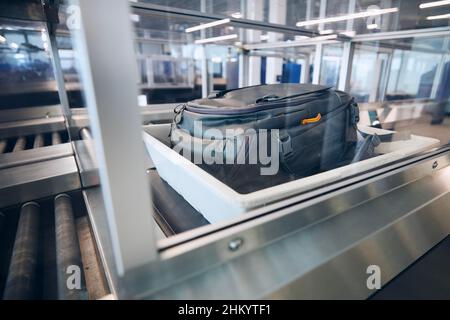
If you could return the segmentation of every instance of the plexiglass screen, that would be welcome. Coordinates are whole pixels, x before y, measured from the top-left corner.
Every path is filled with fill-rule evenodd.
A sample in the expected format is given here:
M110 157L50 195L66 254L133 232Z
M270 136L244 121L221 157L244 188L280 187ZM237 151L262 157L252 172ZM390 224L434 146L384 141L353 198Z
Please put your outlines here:
M422 5L422 1L261 0L235 1L204 0L194 1L161 1L130 2L138 80L139 96L148 169L156 220L167 237L206 225L239 219L254 210L376 169L444 147L450 140L449 114L450 72L448 5ZM77 79L69 47L59 50L67 79Z

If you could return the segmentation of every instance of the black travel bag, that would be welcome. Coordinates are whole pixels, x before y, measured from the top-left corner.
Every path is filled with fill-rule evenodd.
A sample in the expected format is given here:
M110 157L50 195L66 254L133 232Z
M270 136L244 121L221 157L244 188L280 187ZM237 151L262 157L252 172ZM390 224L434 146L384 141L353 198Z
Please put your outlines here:
M249 192L323 171L339 166L354 148L357 141L357 123L359 119L358 107L351 96L344 92L320 85L302 84L271 84L253 86L215 93L206 98L191 101L176 108L171 130L171 140L173 148L223 182L234 188L238 192ZM265 143L272 160L277 152L281 170L275 172L269 170L262 174L261 168L267 168L272 165L259 160L255 163L250 152L254 146L258 151ZM205 150L214 160L204 158L199 162L200 157L205 155ZM261 141L260 131L268 134L262 137L268 141ZM206 149L215 146L212 154ZM228 129L233 135L226 135ZM248 186L255 183L259 186ZM226 148L230 143L232 148Z

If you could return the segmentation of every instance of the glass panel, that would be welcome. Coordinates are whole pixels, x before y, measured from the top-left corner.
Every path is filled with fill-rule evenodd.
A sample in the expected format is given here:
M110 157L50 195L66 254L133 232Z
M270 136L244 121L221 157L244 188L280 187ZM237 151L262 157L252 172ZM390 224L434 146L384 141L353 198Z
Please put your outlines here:
M355 97L358 102L368 102L370 98L373 102L376 99L371 99L370 95L374 92L374 88L378 86L378 82L377 84L374 77L367 77L367 75L375 75L376 68L378 55L377 48L375 46L373 51L362 48L356 48L353 58L353 64L350 83L350 93Z
M358 34L364 34L382 31L395 31L449 26L449 20L438 16L449 13L444 6L439 6L422 9L418 5L426 1L420 0L355 0L355 7L350 7L351 1L345 0L234 0L225 1L219 0L195 0L191 1L167 0L146 0L141 2L146 2L151 4L167 6L182 9L198 11L214 14L260 21L278 23L294 26L298 23L317 19L341 17L338 21L310 24L304 28L315 30L333 30L337 33L353 30ZM286 8L287 13L283 19L279 20L275 18L274 10L281 7ZM369 16L357 15L368 11L380 9L385 10L382 14Z
M407 51L401 50L395 50L394 52L391 70L391 75L387 90L386 99L388 100L411 99L416 97L419 98L430 98L431 96L433 83L436 74L437 67L442 58L442 55L428 52Z
M319 83L328 86L336 87L337 88L339 80L339 74L341 65L341 61L343 52L342 44L338 44L334 45L324 45L323 50L320 74L320 79Z
M28 22L16 21L4 19L0 21L0 97L0 108L25 107L50 104L58 104L58 99L52 66L48 49L48 41L44 24L37 22Z
M448 100L449 30L433 28L444 24L425 19L433 12L419 9L419 2L355 0L355 7L348 1L274 1L270 0L234 1L200 1L147 1L152 4L167 6L165 13L151 9L135 11L130 18L134 27L136 62L139 71L140 99L144 97L143 120L154 204L161 224L168 223L161 229L180 233L203 225L245 216L247 212L259 207L388 165L393 162L418 155L448 144L450 138ZM74 64L70 62L70 48L60 48L65 70L74 70ZM418 29L412 33L396 31ZM231 16L236 20L223 19Z
M253 1L254 11L245 11L249 3L237 5L238 1L205 1L198 4L168 1L151 1L151 3L230 16L240 7L242 16L250 19L293 26L298 22L338 17L374 10L396 8L392 11L373 16L340 19L333 21L322 20L304 25L305 29L316 32L316 38L264 26L246 25L218 20L215 26L202 26L206 21L193 19L191 14L153 15L151 10L135 19L138 59L141 72L142 92L146 94L149 105L164 103L182 103L173 123L168 119L162 137L151 126L144 129L156 136L164 144L190 160L194 166L216 179L212 186L206 187L200 179L195 181L206 194L208 188L228 187L244 196L257 197L258 193L272 186L270 195L275 201L284 197L279 186L288 182L298 182L298 190L308 191L310 179L330 183L334 174L352 175L404 156L396 153L397 149L413 145L410 155L448 143L446 127L430 127L440 109L434 102L425 106L419 99L435 99L441 79L436 74L445 69L447 40L443 37L404 37L393 39L379 32L406 28L408 20L399 8L404 8L404 2L357 1L353 9L347 1ZM316 83L324 86L342 89L350 94L339 93L341 102L352 97L359 103L360 119L357 130L350 124L345 134L338 135L352 117L350 106L346 120L332 117L332 99L322 101L302 116L301 106L289 105L290 95L296 95L291 86L282 93L270 87L260 87L261 92L239 95L239 91L224 94L223 99L194 100L218 91L264 84ZM244 147L243 164L232 163L221 165L211 160L226 161L226 150L224 146L216 150L205 161L205 143L216 141L237 141L237 136L248 142L253 135L245 133L246 129L257 127L264 122L262 129L276 129L279 135L274 146L264 140L267 148L275 151L269 155L279 162L274 174L266 176L259 170L265 165L245 163L250 159L250 146ZM175 189L188 200L198 213L212 223L225 220L229 211L231 216L243 214L248 208L236 206L225 210L225 202L217 210L223 214L214 215L201 199L189 198L188 191L174 185ZM381 148L368 138L368 132L396 137ZM311 126L311 133L319 129L313 144L296 136L303 129L302 124ZM207 137L209 128L217 134L223 134L230 128L244 131L232 137ZM170 184L177 184L156 164L156 173ZM380 35L381 39L358 41L357 34ZM198 139L204 143L201 154L194 153L195 144ZM337 150L336 146L348 139L350 147ZM323 138L333 132L333 145L324 142ZM194 139L189 146L182 142L189 137ZM312 99L320 102L321 93ZM418 122L427 128L418 130ZM166 166L170 167L170 161L165 159ZM262 198L254 203L265 203ZM221 107L229 111L222 114ZM220 201L211 194L213 201ZM248 112L238 110L250 108ZM326 2L326 8L319 5ZM253 98L252 94L262 96Z

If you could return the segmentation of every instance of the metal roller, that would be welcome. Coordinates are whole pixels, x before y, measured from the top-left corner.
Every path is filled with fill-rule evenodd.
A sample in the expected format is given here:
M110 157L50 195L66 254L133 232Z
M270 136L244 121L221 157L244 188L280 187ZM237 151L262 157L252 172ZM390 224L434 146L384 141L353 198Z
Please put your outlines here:
M86 291L83 268L81 255L72 207L71 198L66 194L60 194L55 197L55 222L56 244L57 275L58 285L58 298L65 300L79 300L86 298ZM78 288L75 286L76 280L79 280L80 287ZM76 273L79 277L79 279L73 277Z
M7 145L7 141L2 139L1 141L0 139L0 154L4 153L6 149Z
M14 152L20 151L25 149L26 143L26 138L24 137L19 137L16 141L16 142L14 146L13 151Z
M61 144L61 137L59 133L60 132L53 132L52 135L52 145L56 145Z
M40 215L40 206L34 202L28 202L22 206L12 255L3 298L6 300L15 300L34 299L36 294L37 276L36 274L38 255L39 225Z
M89 129L85 127L80 130L80 138L83 140L91 140L92 138L92 137L91 133Z
M37 134L34 139L33 149L34 148L39 148L44 146L44 136L41 134Z

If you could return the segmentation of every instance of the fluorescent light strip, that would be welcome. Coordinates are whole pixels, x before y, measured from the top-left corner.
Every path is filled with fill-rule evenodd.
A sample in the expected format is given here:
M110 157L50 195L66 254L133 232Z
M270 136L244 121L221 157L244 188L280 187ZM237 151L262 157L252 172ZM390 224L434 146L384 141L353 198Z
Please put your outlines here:
M450 12L449 14L445 14L432 16L429 16L425 19L427 20L431 20L446 19L450 19Z
M340 32L340 34L348 37L353 37L357 34L356 33L355 31L343 31L345 32Z
M6 42L6 38L4 36L0 35L0 43L2 43Z
M192 27L185 29L185 32L188 33L192 32L209 28L220 25L229 23L231 19L227 18L226 19L218 20L213 22L197 25L199 26Z
M233 39L237 38L239 36L236 34L232 34L228 35L215 37L202 39L196 40L195 39L195 44L201 44L213 42L222 41L226 40Z
M398 12L398 8L394 7L396 8L378 9L370 10L362 12L355 13L347 15L331 17L327 18L311 20L299 22L298 21L296 25L299 27L328 23L342 21L359 18L363 18L367 17L380 15L390 13Z
M335 34L330 35L319 36L312 38L312 40L319 41L335 39L337 38L337 35Z
M319 33L322 35L332 34L334 31L333 29L327 29L325 30L319 30Z
M371 30L379 28L378 27L378 25L376 24L368 24L367 27L367 29Z
M419 5L419 8L422 9L441 6L448 5L450 5L450 0L443 0L441 1L435 1L431 2L423 3Z

